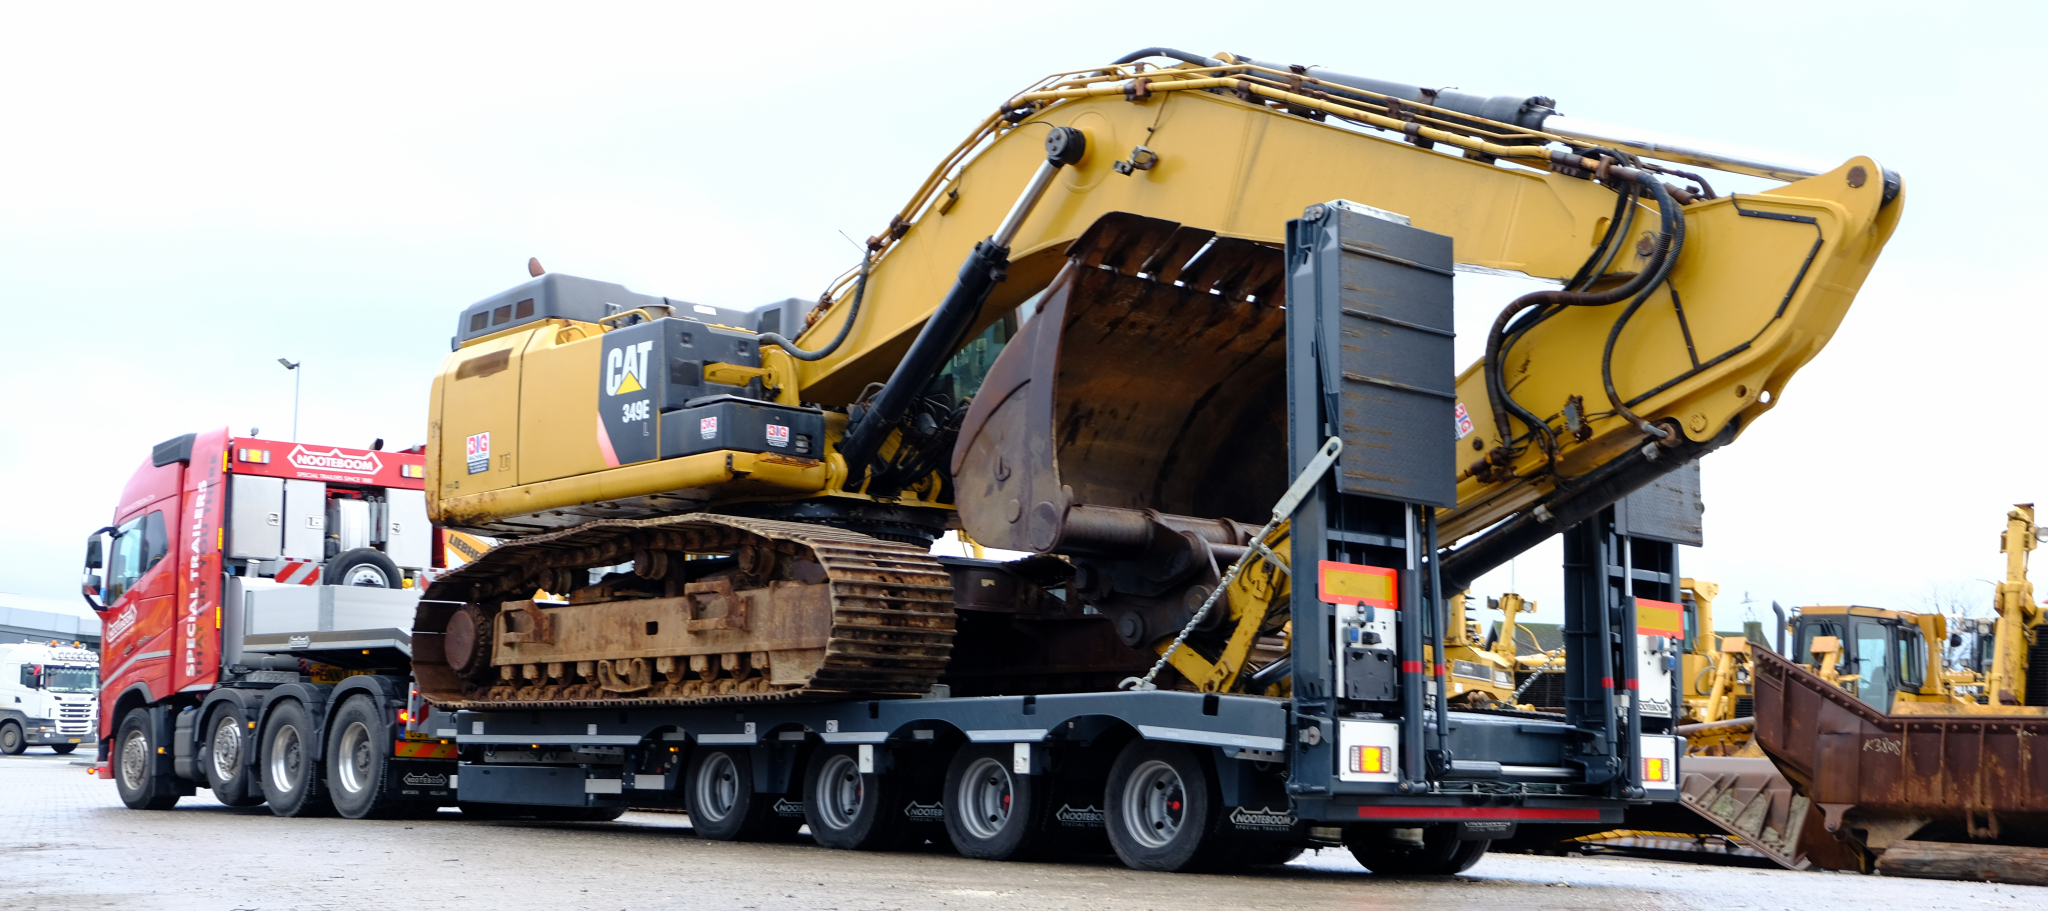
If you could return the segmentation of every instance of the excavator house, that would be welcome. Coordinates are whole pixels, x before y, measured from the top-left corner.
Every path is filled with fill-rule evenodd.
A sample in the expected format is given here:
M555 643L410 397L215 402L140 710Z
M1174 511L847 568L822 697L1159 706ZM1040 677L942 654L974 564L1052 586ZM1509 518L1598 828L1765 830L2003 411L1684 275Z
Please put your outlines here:
M1665 657L1673 632L1640 629L1641 591L1613 534L1588 534L1588 551L1621 573L1568 610L1563 714L1449 706L1444 684L1449 595L1554 533L1611 526L1614 503L1740 437L1830 339L1903 211L1901 179L1869 157L1813 168L1650 139L1562 115L1553 99L1434 90L1253 58L1155 49L1047 78L1006 99L950 151L821 297L742 311L549 271L463 310L432 392L426 487L434 522L503 543L431 584L415 620L413 666L421 690L466 733L553 709L598 709L680 749L709 750L710 719L826 756L850 729L877 730L856 778L913 768L920 748L1017 742L1016 774L1046 775L1105 813L1115 849L1135 866L1180 870L1250 838L1284 846L1344 842L1373 864L1462 869L1518 823L1614 821L1629 801L1676 799L1678 685ZM1457 270L1500 270L1548 280L1497 313L1478 363L1454 364L1452 277ZM758 764L752 787L802 789L821 843L866 846L833 822L862 792L836 791ZM1017 560L936 557L930 544L954 532ZM1703 172L1743 174L1761 193L1722 193ZM1208 794L1211 822L1184 816L1178 788ZM987 799L969 783L942 803Z

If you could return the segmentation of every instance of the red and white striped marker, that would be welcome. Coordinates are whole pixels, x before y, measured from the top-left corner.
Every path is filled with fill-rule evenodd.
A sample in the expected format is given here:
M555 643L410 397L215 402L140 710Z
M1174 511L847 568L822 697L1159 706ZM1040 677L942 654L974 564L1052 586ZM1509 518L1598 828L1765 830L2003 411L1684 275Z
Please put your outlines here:
M320 564L312 562L287 561L275 576L275 581L285 584L314 585L318 583L320 578Z

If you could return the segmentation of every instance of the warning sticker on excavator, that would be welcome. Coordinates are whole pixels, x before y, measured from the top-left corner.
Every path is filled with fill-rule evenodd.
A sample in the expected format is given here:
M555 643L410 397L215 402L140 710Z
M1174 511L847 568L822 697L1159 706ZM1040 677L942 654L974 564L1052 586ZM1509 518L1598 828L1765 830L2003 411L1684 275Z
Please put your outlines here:
M1321 560L1319 567L1319 600L1327 603L1363 605L1383 609L1398 609L1397 573L1394 569Z
M467 474L481 473L489 470L490 458L490 432L485 432L468 436L466 440Z
M1454 414L1457 438L1461 440L1472 433L1474 429L1474 424L1464 403L1460 402L1455 405Z
M790 428L786 425L766 424L766 440L770 446L786 448L789 444Z
M700 418L700 434L702 438L708 440L717 438L718 432L718 420L716 416Z

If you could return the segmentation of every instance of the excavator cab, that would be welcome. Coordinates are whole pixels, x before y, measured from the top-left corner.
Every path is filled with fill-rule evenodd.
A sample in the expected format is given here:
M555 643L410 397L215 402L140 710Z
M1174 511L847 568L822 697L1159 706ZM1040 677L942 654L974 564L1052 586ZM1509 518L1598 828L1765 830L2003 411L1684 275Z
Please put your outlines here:
M1861 606L1807 607L1797 616L1794 659L1823 676L1831 669L1842 679L1842 686L1879 712L1889 712L1896 699L1916 700L1928 686L1930 653L1938 669L1938 652L1931 653L1923 621L1931 620L1939 627L1942 618ZM1838 647L1816 655L1816 645L1825 645L1828 637L1835 639ZM1943 638L1938 635L1932 639L1937 650Z

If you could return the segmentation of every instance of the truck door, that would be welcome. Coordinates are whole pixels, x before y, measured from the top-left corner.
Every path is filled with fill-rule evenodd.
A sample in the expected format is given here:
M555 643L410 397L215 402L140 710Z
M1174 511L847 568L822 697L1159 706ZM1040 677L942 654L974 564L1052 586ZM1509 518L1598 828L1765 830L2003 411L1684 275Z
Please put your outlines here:
M175 634L176 573L171 570L175 563L164 559L170 550L166 510L158 508L132 518L118 526L108 553L104 602L107 606L103 653L114 670L107 682L124 686L138 680L147 683L153 695L161 696L171 690L169 677Z

